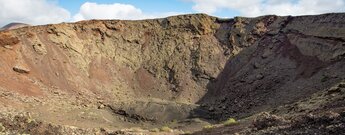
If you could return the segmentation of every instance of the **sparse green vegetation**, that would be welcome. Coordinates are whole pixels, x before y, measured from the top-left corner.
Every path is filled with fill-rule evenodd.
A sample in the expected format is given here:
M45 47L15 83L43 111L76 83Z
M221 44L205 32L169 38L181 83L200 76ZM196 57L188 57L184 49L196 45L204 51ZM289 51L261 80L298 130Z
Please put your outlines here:
M186 131L182 134L185 135L189 135L193 133L189 131L188 131Z
M3 123L0 123L0 132L1 132L5 131L5 127L1 124Z
M212 125L207 125L202 128L204 129L211 129L215 127Z
M164 126L160 128L160 131L165 132L171 132L173 130L171 128L167 126Z
M35 122L34 118L33 120L30 114L26 119L26 123L28 123Z
M153 129L148 130L151 132L157 132L161 131L157 128L153 128Z
M170 124L171 125L177 124L179 122L175 119L173 119Z
M233 125L238 123L234 118L230 118L225 121L223 123L224 126Z
M136 127L132 127L134 128L130 128L130 130L135 132L139 132L143 131L143 129Z
M330 77L326 76L323 75L321 79L321 82L326 82L329 78Z

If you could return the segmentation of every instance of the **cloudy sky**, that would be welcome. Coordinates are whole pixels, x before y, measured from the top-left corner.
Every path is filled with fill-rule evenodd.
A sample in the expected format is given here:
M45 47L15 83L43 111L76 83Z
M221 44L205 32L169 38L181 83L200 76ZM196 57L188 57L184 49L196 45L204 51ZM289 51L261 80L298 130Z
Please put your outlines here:
M163 17L180 14L197 13L205 13L220 17L225 17L244 16L251 17L270 14L283 15L309 15L333 12L345 12L345 0L0 0L0 27L12 22L20 22L35 25L42 24L66 22L71 22L90 19L142 19Z

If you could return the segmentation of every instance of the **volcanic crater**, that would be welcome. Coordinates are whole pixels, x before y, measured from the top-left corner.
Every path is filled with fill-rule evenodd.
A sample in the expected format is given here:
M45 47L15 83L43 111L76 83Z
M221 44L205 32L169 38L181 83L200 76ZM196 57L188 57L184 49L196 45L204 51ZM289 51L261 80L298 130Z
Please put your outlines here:
M158 19L132 21L126 20L94 20L37 26L27 26L11 29L3 29L0 34L0 133L9 134L23 133L34 134L344 134L345 122L345 13L333 13L310 16L280 16L270 15L253 18L239 17L227 19L201 14L181 15ZM235 121L229 124L222 122L230 119Z

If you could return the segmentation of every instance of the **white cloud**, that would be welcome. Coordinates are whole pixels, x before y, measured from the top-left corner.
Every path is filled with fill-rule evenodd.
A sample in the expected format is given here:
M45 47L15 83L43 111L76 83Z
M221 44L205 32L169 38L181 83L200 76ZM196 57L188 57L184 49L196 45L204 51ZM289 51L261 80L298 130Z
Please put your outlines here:
M12 22L19 22L37 25L38 24L57 23L65 21L68 21L70 17L70 13L66 10L58 6L54 3L50 1L44 0L0 0L0 26L2 26Z
M110 4L100 4L88 2L85 2L80 8L79 12L73 17L73 21L87 20L90 19L123 19L130 20L145 19L152 18L165 17L170 15L174 15L179 14L174 12L160 13L155 13L151 14L143 13L141 9L135 7L135 6L127 4L116 3Z
M145 13L140 9L132 5L126 4L117 3L109 4L99 4L95 3L87 2L81 5L79 12L71 17L70 12L67 10L57 5L57 0L0 0L0 27L12 22L16 22L25 23L33 25L44 24L65 22L85 20L94 19L127 19L131 20L138 19L145 19L154 18L165 17L173 15L182 14L177 12Z
M216 12L217 10L222 9L231 9L240 10L244 12L250 13L251 12L257 12L257 5L260 5L261 1L262 0L190 0L188 1L192 1L196 4L193 6L193 10L195 10L199 12L203 12L205 13L212 14Z
M137 19L144 18L146 17L141 10L131 5L125 4L116 3L112 4L101 4L86 2L80 7L80 11L73 18L74 21L84 20L91 19Z
M193 7L194 10L200 12L211 14L213 14L222 9L228 9L237 11L243 16L250 16L250 17L269 14L286 15L306 15L326 13L333 12L345 12L345 0L186 0L191 1L195 3Z

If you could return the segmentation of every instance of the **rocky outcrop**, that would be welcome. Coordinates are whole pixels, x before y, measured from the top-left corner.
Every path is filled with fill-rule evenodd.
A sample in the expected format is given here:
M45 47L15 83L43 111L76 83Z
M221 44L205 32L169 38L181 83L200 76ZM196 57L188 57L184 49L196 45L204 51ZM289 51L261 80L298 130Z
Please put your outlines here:
M30 70L24 67L20 66L14 66L13 69L15 72L22 73L29 73L30 71Z

